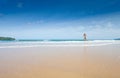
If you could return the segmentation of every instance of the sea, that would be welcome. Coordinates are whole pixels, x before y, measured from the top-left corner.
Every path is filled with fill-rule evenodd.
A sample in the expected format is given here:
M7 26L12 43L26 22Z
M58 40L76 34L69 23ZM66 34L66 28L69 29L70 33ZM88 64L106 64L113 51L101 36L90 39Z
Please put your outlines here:
M66 40L62 39L57 39L45 40L39 39L41 40L26 39L19 39L21 40L9 41L0 41L0 48L22 48L26 47L24 48L29 47L27 48L33 47L37 47L52 46L50 47L54 46L58 47L56 46L62 47L67 46L65 47L70 46L81 46L79 47L86 46L102 46L116 44L120 44L120 40L87 40L87 41L76 39L78 40L74 39L64 39Z

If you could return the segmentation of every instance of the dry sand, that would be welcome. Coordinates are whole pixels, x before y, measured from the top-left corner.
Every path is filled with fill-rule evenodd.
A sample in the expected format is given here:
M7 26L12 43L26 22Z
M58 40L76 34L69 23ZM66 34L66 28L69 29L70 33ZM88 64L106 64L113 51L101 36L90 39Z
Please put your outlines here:
M65 47L59 46L48 46L29 48L6 48L0 49L0 78L120 78L120 45L108 45L104 46L81 46L83 47L75 46L63 46Z

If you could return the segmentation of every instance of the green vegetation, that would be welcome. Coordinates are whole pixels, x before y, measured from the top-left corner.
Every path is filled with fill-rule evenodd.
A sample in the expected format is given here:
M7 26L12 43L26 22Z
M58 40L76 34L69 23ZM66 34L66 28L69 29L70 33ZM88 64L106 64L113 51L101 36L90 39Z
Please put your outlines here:
M0 40L4 41L2 40L10 41L8 40L12 41L10 40L15 40L15 38L7 37L0 37Z

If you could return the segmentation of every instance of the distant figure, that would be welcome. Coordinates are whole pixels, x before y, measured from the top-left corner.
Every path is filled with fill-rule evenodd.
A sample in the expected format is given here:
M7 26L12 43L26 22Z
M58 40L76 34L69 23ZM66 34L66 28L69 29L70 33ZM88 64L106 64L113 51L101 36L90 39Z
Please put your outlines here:
M87 36L85 32L83 35L84 39L85 42L87 40Z

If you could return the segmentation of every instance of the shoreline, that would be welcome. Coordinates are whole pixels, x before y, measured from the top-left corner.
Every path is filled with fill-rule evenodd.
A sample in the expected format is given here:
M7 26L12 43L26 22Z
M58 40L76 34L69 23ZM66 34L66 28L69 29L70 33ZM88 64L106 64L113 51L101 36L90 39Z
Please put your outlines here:
M94 41L62 41L58 42L60 41L56 42L47 41L45 42L34 42L36 41L28 42L5 42L0 44L0 48L26 48L39 47L43 47L47 46L50 47L48 46L53 47L55 46L56 47L63 47L61 46L66 47L75 47L79 46L77 47L91 46L91 47L94 46L92 47L99 46L113 45L117 45L118 44L119 46L120 42L120 41L116 41L112 40L108 41L110 40L105 41L103 40L98 40Z
M106 45L98 47L90 46L81 46L83 47L75 46L76 47L70 46L61 46L63 47L57 46L58 47L54 46L35 47L27 48L0 48L0 78L119 78L120 76L120 48L120 44L114 44L110 45Z

